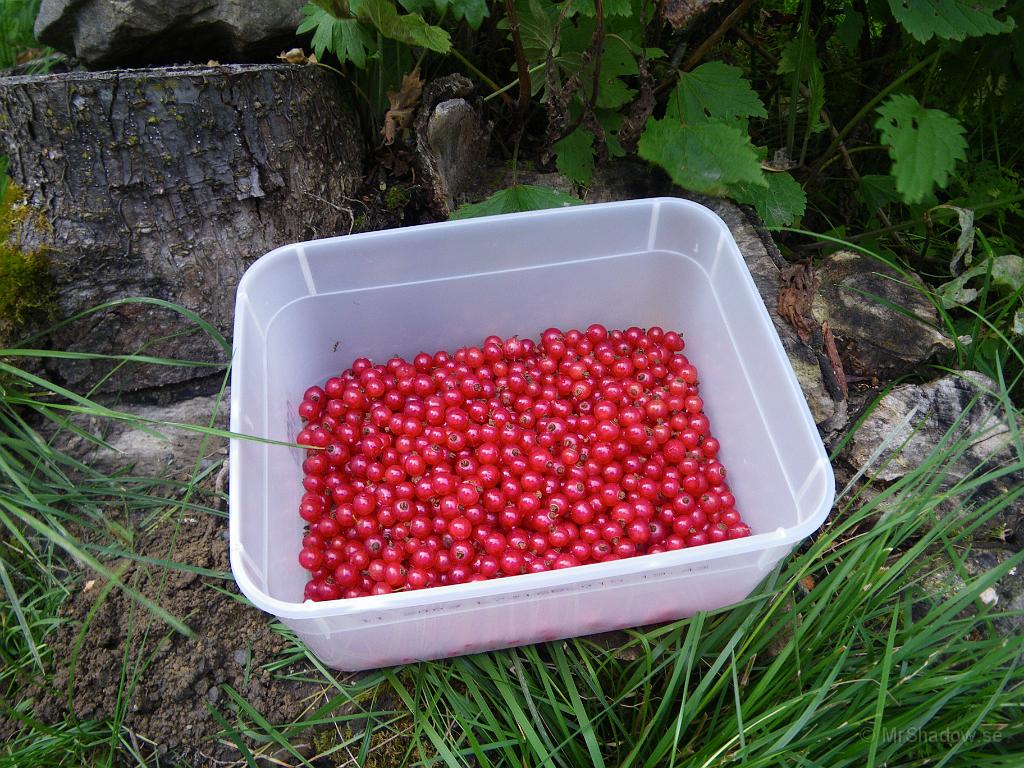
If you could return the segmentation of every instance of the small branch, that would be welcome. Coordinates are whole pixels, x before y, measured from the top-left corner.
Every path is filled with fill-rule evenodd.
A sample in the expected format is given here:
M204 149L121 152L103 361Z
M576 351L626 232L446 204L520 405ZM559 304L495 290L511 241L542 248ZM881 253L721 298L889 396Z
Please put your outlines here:
M513 100L506 94L507 88L503 89L493 80L486 75L468 60L458 49L453 46L449 51L457 59L474 75L492 89L492 95L500 96L505 103L510 107L514 104Z
M581 71L593 60L594 66L592 74L592 91L576 119L567 126L558 131L551 130L555 125L549 125L549 146L566 137L582 125L590 129L599 143L599 158L606 150L604 135L596 118L595 108L600 88L601 60L603 52L604 29L603 0L595 0L596 27L592 37L591 45L581 56ZM558 91L557 95L563 110L567 107L569 97L582 85L580 72L575 72ZM555 103L554 94L548 94L549 105ZM548 64L553 68L553 60L549 49L548 56ZM561 24L565 17L564 10L556 34L560 32ZM572 4L566 3L564 8L570 8Z
M514 0L506 0L506 10L509 23L509 27L513 40L515 52L519 85L519 94L518 107L521 112L527 108L532 90L529 69L525 56L519 29L517 13Z
M594 64L592 83L592 91L587 110L592 114L599 94L604 34L604 23L603 0L594 0L595 5L596 25L592 41Z
M827 111L824 107L820 110L819 117L830 131L842 157L844 166L855 183L860 184L862 178L853 163L848 150L842 137L831 119ZM772 66L778 66L778 59L758 41L743 29L737 29L736 34L747 43ZM892 224L884 210L880 209L877 212L880 220L888 227ZM811 94L808 88L801 82L799 88L801 95L810 101Z
M835 136L832 142L811 171L811 176L816 175L850 132L895 89L929 65L941 55L941 49L934 52L894 80L866 103L857 113Z
M507 104L512 105L516 104L506 94L509 90L518 86L519 82L518 77L506 85L501 87L484 97L484 101L489 101L496 97L503 97ZM535 73L544 68L546 64L539 64L529 69L531 76Z
M689 71L698 65L711 48L744 16L754 3L754 0L743 0L722 22L718 28L707 38L700 45L687 59L682 67L682 71Z

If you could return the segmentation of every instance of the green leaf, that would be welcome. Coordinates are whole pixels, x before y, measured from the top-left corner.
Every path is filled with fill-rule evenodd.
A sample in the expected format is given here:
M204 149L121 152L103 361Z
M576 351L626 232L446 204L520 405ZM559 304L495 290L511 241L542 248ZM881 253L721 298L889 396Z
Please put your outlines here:
M365 68L368 52L375 50L376 42L372 33L361 23L355 19L339 19L334 22L333 33L333 50L340 62L351 61L357 67L361 69Z
M767 113L761 100L751 87L738 68L715 61L704 64L689 72L681 75L674 93L669 101L667 114L694 125L715 122L726 122L740 120L751 116L767 118Z
M732 195L738 202L753 205L767 228L774 229L792 225L805 212L806 196L802 187L789 173L765 173L767 187L744 184L735 185L732 189Z
M570 134L554 144L552 148L556 155L556 165L559 171L574 182L581 184L589 184L593 176L594 165L593 134L584 128L578 128Z
M995 18L994 13L1006 4L1006 0L887 0L893 15L915 39L924 43L934 36L944 39L961 40L970 37L1008 32L1014 29L1015 24L1012 18L1002 20Z
M632 100L636 92L623 81L620 77L638 75L639 69L635 56L622 39L609 37L604 40L601 61L600 82L596 106L603 109L615 109ZM592 76L588 74L585 79L588 95L592 89Z
M480 203L462 205L450 215L449 219L461 219L554 208L582 204L579 199L554 189L531 185L515 185L498 191Z
M554 33L559 19L559 8L553 3L536 0L515 0L520 35L525 57L530 64L537 64L545 61L549 49L553 49L553 55L558 56L558 49L555 45ZM497 24L498 29L509 30L508 16L503 16ZM544 81L542 77L538 77L534 80ZM565 33L570 30L563 30L563 43ZM511 32L508 37L511 41Z
M605 16L619 16L628 17L632 15L633 11L630 0L606 0L603 4L603 11ZM573 9L583 16L592 17L596 16L596 9L594 0L572 0L573 5Z
M861 37L864 27L864 19L863 15L847 6L843 19L839 24L836 30L836 35L843 44L849 51L854 53L858 51Z
M730 185L746 183L758 186L768 186L748 134L733 126L722 124L698 125L684 125L669 115L661 120L649 119L640 140L638 150L641 157L662 167L677 184L691 190L711 194L728 193Z
M778 73L788 75L787 82L791 83L793 77L805 84L810 94L806 107L808 130L814 132L824 127L820 120L820 114L825 102L825 85L823 73L817 55L813 48L813 40L805 44L802 36L791 41L783 48L778 67Z
M862 176L858 189L858 195L866 207L873 212L880 208L893 203L900 202L901 198L897 192L895 178L890 175L881 175L867 174Z
M447 31L439 27L428 24L421 15L414 13L400 15L393 3L388 0L361 0L357 12L358 18L369 22L385 37L413 46L421 47L441 53L448 53L451 48L451 41Z
M994 257L989 261L977 264L956 278L939 287L938 292L945 307L950 308L960 304L969 304L979 296L979 291L973 288L967 287L967 283L975 278L984 278L991 268L991 285L1003 288L1011 292L1017 292L1024 284L1024 259L1017 255L1007 254Z
M896 188L905 201L912 203L920 201L936 186L945 187L957 161L965 159L966 142L963 137L964 129L956 119L942 110L924 108L912 95L893 95L877 109L881 116L874 125L880 130L882 143L887 146L894 161L892 173L896 180Z
M376 42L373 35L357 19L339 18L315 3L308 3L301 9L304 17L297 30L298 35L314 30L311 46L318 59L323 59L326 52L334 53L341 63L350 61L358 68L365 68L368 50L374 50Z
M604 137L607 145L609 158L624 157L626 153L618 139L618 133L625 121L625 117L621 112L609 109L605 110L597 109L596 114L596 119L604 131Z
M457 20L465 20L472 30L477 30L481 26L483 19L489 16L489 12L486 0L448 0L448 4L452 11L453 17Z

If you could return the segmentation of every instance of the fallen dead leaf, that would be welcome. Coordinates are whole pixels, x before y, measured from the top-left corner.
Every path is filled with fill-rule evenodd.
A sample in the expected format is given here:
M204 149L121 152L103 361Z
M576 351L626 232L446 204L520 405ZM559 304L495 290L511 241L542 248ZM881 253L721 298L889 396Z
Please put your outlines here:
M840 390L845 398L849 397L848 383L845 374L843 363L833 335L827 321L823 321L821 325L825 353L830 363Z
M96 583L96 579L88 579L84 584L83 591L90 591L94 587Z
M307 56L302 48L294 48L280 53L277 58L282 61L293 64L317 64L316 55L312 53Z
M42 56L46 53L46 49L42 48L30 47L22 50L15 56L15 64L18 65L24 64Z
M808 575L800 579L800 585L808 592L814 589L816 585L816 581L814 577L810 575Z
M791 265L780 274L780 286L777 307L779 315L787 321L794 328L801 339L806 343L810 343L812 332L809 321L816 282L813 268L809 262Z
M208 61L206 66L213 67L221 66L221 64L218 60L212 59Z
M390 109L386 112L381 132L387 145L392 144L400 133L408 127L420 98L424 82L421 78L418 68L404 76L398 91L388 90L387 94L390 105Z

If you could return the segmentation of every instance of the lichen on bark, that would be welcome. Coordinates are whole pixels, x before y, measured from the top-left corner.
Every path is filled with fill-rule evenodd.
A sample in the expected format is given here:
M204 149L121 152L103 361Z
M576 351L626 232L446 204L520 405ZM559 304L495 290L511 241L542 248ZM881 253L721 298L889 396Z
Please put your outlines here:
M51 319L54 313L54 293L45 246L25 247L21 235L27 225L45 230L47 221L28 205L24 191L12 182L8 182L0 195L0 345L7 346L29 322Z

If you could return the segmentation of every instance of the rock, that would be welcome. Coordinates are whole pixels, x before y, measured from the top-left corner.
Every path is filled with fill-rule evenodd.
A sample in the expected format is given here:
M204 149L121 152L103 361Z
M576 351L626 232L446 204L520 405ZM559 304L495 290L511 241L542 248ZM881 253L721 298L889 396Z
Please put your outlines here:
M816 271L819 287L813 302L813 314L818 323L827 322L836 339L847 374L872 379L888 380L913 369L939 352L953 350L953 342L938 330L939 318L933 304L926 298L922 281L915 274L902 275L890 266L852 251L842 251L828 255Z
M768 234L751 215L731 202L720 198L702 198L697 200L714 210L729 227L764 302L799 382L815 422L823 433L831 433L843 428L848 420L845 396L836 383L823 346L820 331L813 333L809 341L804 341L793 327L778 313L781 274L787 265Z
M991 586L979 594L979 600L993 610L995 629L1008 637L1019 638L1024 629L1024 616L1005 616L1006 613L1024 611L1024 570L1019 566L1013 566ZM966 585L958 563L953 563L944 551L938 557L938 567L921 583L931 602L937 603L951 598ZM969 579L975 579L1001 566L1018 553L1011 547L997 545L971 548L963 557L962 567ZM920 604L916 610L919 614L928 608Z
M57 434L54 446L100 472L108 473L127 468L136 476L161 477L191 473L202 446L204 457L226 458L226 440L208 436L203 446L204 435L197 432L180 430L158 425L152 422L169 422L209 426L217 403L217 396L202 396L162 405L121 405L113 410L152 421L147 424L137 425L128 421L118 421L75 415L71 420L81 429L107 445L99 445L85 437L65 430ZM230 391L225 391L214 427L226 430Z
M492 125L484 119L482 101L472 96L474 88L472 82L462 75L453 74L432 81L424 88L418 113L415 121L417 157L421 175L426 178L433 204L445 216L453 209L458 198L472 186L485 163Z
M19 234L25 250L45 249L57 298L56 312L62 320L110 300L139 296L153 297L186 307L230 337L237 280L257 257L281 245L350 230L353 218L344 201L361 181L364 146L352 104L341 78L319 66L275 65L192 67L0 78L0 151L10 156L9 174L24 191L33 212ZM128 303L65 326L51 336L50 347L78 352L124 355L142 351L151 356L208 362L226 362L227 353L186 317L154 304ZM208 376L210 368L129 364L118 369L104 385L106 390L138 390ZM86 389L115 368L116 360L53 360L54 374L74 389Z
M713 6L720 5L725 0L667 0L661 7L661 13L668 22L676 29L687 27L710 10Z
M301 20L301 3L290 0L178 0L160 3L149 0L42 0L35 26L36 37L42 42L80 60L90 67L145 66L172 64L215 59L221 61L255 61L266 59L295 44L297 27Z
M966 372L958 375L948 375L927 384L907 384L896 387L886 394L855 431L845 458L855 468L866 466L880 445L887 445L870 469L873 479L886 483L895 481L921 465L937 447L970 437L970 445L942 469L942 486L935 493L954 487L957 482L1019 461L1013 442L1013 434L1003 406L991 392L996 391L996 384L980 373ZM941 503L936 511L940 514L962 514L966 503L976 506L1020 488L1024 482L1024 472L1019 471L986 481L967 496L961 495ZM1003 541L1019 541L1024 533L1024 500L1018 499L995 516L976 534L976 538Z

